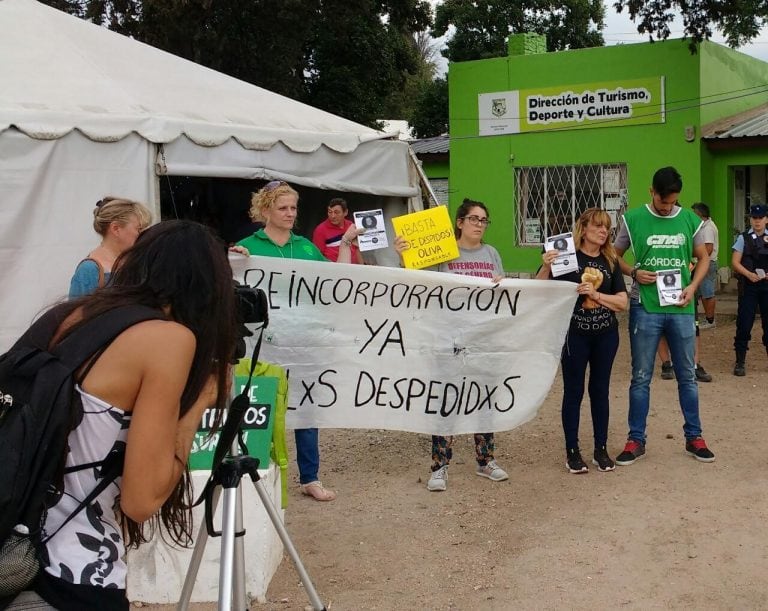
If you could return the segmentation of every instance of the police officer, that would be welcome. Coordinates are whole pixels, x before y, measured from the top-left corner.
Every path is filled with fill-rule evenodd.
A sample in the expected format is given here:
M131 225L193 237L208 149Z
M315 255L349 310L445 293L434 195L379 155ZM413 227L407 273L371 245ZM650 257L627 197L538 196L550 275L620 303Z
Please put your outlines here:
M736 362L733 373L736 377L746 375L745 359L757 308L759 305L763 331L762 342L768 351L768 283L765 276L768 271L768 235L765 230L768 219L768 206L761 204L750 206L750 229L740 234L732 247L732 268L738 279L738 303L736 329L734 344Z

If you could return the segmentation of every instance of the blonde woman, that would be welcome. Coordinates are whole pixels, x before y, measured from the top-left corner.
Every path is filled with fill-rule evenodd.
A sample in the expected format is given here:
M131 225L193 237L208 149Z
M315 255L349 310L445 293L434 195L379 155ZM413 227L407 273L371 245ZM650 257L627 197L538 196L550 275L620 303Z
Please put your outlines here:
M97 203L93 213L93 228L102 238L100 245L93 250L77 266L70 283L69 298L74 299L91 293L106 283L111 273L113 265L118 256L133 245L141 232L149 226L152 220L150 211L143 204L123 198L105 197Z
M576 283L579 296L575 305L569 330L561 357L561 366L564 384L562 406L562 419L566 448L566 468L573 474L585 473L589 470L581 456L578 439L580 411L584 390L587 364L590 368L588 389L592 416L594 439L593 463L600 472L611 471L616 467L607 452L607 440L609 417L609 389L612 366L619 344L618 323L615 313L627 309L628 298L616 251L610 240L611 219L607 212L597 208L589 208L580 216L574 229L574 240L577 250L578 271L560 276L556 279ZM552 279L552 263L560 253L556 249L543 253L543 264L536 277L540 279Z
M293 234L293 228L298 214L298 193L289 185L282 181L272 181L253 195L250 213L253 220L262 220L266 225L250 236L238 242L232 249L240 254L320 261L328 261L309 239ZM317 428L295 430L297 458L302 493L319 501L333 501L336 497L335 492L324 487L318 478L320 462L319 447L319 433ZM342 235L339 251L338 263L351 263L351 245L360 233L353 224Z

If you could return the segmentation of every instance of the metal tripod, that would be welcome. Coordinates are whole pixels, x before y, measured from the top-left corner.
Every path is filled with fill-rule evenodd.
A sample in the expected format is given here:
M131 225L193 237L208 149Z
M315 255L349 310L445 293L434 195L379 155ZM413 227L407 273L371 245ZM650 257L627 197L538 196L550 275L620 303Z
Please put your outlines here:
M218 610L229 611L234 607L238 611L247 611L244 561L242 495L240 485L243 475L249 475L269 517L294 564L314 610L325 611L326 607L320 599L286 530L258 474L259 460L245 454L226 457L216 469L211 483L215 484L210 505L206 502L205 523L200 528L177 608L182 611L188 610L194 584L202 559L208 536L221 536L221 548L219 578ZM224 499L221 531L217 533L213 528L213 518L222 490Z

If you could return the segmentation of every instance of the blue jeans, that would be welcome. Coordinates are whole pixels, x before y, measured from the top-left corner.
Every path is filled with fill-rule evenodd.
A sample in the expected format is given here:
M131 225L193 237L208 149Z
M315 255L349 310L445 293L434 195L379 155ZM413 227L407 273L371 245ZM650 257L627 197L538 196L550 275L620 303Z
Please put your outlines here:
M308 429L295 429L295 437L297 456L297 462L301 484L306 484L318 480L318 474L320 462L319 447L319 432L317 428L310 428Z
M561 360L561 367L564 385L561 411L566 450L579 448L579 434L580 410L585 388L586 369L589 364L589 379L588 388L593 426L594 448L606 447L609 421L609 390L612 367L619 344L618 328L597 335L581 335L569 330L563 350Z
M628 438L645 444L646 438L646 422L649 409L650 387L659 340L662 335L666 336L677 381L679 401L684 420L683 430L686 439L692 439L701 435L701 427L699 413L698 388L695 376L694 352L695 344L695 318L693 314L684 314L648 313L639 302L633 299L630 308L629 330L632 360L632 378L629 391Z

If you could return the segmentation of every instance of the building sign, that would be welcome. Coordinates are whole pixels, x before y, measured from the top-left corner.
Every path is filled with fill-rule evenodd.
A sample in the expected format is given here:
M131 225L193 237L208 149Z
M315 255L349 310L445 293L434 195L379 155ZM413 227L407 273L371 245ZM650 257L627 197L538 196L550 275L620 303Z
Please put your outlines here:
M525 243L537 243L542 241L541 221L537 218L526 218L524 221L524 227Z
M664 76L640 79L479 94L479 132L481 136L519 133L558 129L574 129L587 126L614 127L665 122Z

